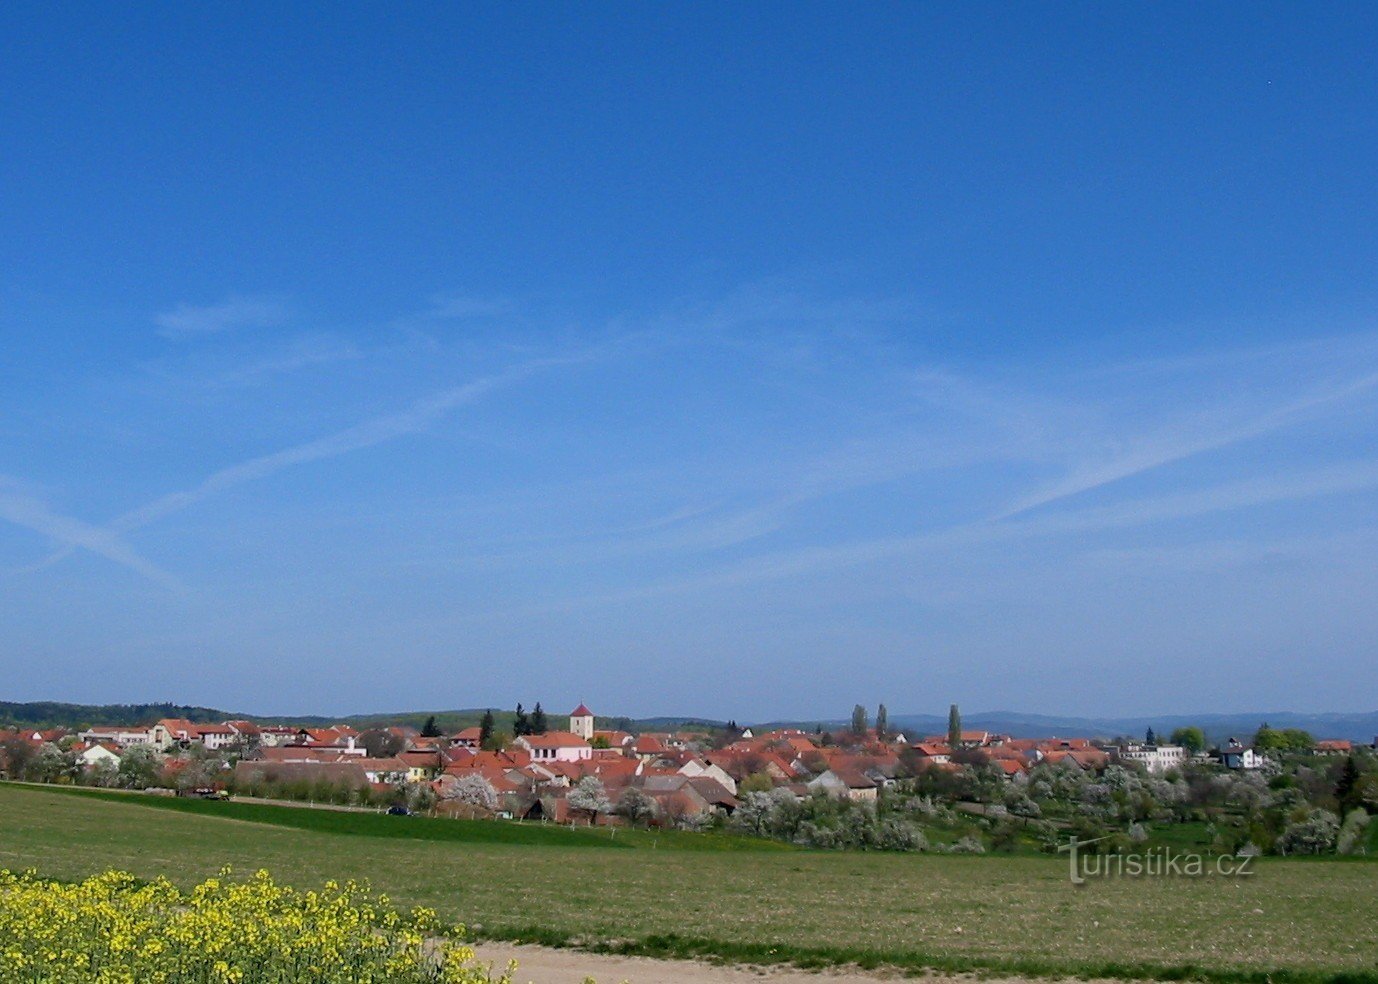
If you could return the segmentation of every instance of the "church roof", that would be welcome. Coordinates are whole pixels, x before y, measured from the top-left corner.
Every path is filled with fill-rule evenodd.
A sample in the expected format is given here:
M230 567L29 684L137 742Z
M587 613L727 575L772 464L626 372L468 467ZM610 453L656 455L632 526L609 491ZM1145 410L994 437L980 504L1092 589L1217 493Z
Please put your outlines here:
M594 717L593 712L587 708L585 704L581 703L570 715L572 717Z

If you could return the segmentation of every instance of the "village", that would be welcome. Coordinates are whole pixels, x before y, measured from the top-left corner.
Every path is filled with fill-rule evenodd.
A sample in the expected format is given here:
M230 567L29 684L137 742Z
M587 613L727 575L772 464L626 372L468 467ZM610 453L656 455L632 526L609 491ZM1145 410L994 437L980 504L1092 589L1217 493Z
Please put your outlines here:
M301 727L230 720L213 724L163 718L145 727L0 732L0 766L8 777L210 797L237 796L305 801L443 815L610 826L629 824L700 829L734 815L748 794L770 793L773 803L818 797L871 804L898 783L926 778L931 784L967 773L998 777L1015 790L1028 784L1030 772L1039 767L1095 777L1114 764L1148 777L1175 774L1186 767L1248 773L1266 770L1277 748L1319 756L1348 756L1352 742L1282 735L1265 749L1231 738L1210 749L1196 728L1173 735L1183 743L1160 741L1150 732L1143 741L1064 737L1024 738L962 728L954 705L948 735L911 736L885 727L883 708L871 727L862 708L855 709L851 727L830 731L726 729L640 732L601 729L593 712L582 703L569 714L566 728L550 728L540 707L515 736L495 731L490 712L482 724L445 735L433 727Z

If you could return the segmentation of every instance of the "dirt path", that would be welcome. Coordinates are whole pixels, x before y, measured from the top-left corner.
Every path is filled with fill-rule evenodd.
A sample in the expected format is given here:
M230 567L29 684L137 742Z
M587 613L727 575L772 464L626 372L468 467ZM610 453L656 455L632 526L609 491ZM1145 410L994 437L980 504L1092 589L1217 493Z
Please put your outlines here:
M501 972L509 960L515 959L519 965L515 980L521 984L581 984L589 976L601 984L715 984L875 984L880 981L900 981L899 975L878 972L835 970L818 973L788 968L750 968L717 966L705 962L593 954L573 950L484 942L476 947L480 961L493 962L495 971ZM974 984L976 978L934 975L916 979L925 984ZM1019 980L985 980L981 984L1026 984Z

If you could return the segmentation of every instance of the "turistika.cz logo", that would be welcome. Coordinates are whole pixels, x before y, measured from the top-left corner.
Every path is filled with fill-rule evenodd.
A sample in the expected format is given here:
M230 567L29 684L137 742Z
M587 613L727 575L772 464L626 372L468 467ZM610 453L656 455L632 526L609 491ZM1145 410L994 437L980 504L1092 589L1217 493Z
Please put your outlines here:
M1091 878L1128 877L1252 877L1254 856L1238 855L1207 856L1194 853L1176 853L1165 847L1145 851L1104 854L1084 851L1080 849L1109 838L1103 837L1079 841L1074 835L1067 844L1058 846L1058 852L1069 854L1069 878L1074 885L1083 885Z

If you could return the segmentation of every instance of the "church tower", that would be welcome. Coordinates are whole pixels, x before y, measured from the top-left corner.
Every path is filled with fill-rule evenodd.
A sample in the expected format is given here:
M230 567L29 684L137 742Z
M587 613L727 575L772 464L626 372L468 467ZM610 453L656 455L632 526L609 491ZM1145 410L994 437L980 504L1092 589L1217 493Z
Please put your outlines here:
M587 741L592 741L594 728L594 715L582 702L570 715L569 731Z

